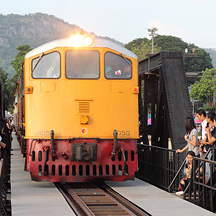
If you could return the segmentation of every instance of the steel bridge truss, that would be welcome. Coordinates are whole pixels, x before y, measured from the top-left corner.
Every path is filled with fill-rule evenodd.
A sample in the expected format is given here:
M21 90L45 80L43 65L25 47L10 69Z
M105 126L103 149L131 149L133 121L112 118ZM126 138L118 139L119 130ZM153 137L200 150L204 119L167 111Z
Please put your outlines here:
M183 56L181 52L161 52L142 60L139 64L139 83L140 89L139 98L140 140L141 143L148 144L168 148L176 149L184 147L186 143L184 139L185 131L185 118L192 115L192 105L190 101L187 84L187 81L183 65ZM179 160L181 161L184 157L183 153Z

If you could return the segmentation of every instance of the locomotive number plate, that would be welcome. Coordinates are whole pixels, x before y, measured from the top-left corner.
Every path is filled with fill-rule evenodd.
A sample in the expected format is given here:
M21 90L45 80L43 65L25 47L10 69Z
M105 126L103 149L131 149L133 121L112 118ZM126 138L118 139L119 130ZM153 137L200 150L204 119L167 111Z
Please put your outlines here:
M130 136L130 131L127 131L123 130L121 131L117 131L119 136Z
M41 136L51 136L51 132L49 131L38 131L36 134L36 135Z

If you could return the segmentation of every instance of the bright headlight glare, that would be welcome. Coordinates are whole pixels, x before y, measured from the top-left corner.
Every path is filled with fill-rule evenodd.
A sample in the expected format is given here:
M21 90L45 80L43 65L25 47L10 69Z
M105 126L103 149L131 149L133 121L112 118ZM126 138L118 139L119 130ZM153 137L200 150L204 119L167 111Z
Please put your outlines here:
M72 35L71 38L71 42L73 47L77 47L82 46L83 38L83 36L79 35Z
M72 35L71 38L71 43L72 47L77 47L92 46L94 42L94 38L92 36L78 35Z
M83 40L84 46L89 46L93 45L94 41L92 37L90 36L85 36Z

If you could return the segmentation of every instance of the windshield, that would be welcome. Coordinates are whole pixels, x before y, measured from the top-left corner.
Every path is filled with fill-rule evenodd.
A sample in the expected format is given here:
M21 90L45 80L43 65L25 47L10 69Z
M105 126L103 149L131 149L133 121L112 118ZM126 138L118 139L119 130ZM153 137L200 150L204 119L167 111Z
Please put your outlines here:
M72 79L98 79L100 75L100 71L99 56L99 52L97 51L81 51L74 50L70 51L67 51L66 54L66 77Z
M132 75L132 61L126 58L110 52L107 52L105 55L105 77L108 79L131 79Z
M32 62L32 74L33 78L59 78L60 76L60 54L57 52L53 52L46 55L35 58Z

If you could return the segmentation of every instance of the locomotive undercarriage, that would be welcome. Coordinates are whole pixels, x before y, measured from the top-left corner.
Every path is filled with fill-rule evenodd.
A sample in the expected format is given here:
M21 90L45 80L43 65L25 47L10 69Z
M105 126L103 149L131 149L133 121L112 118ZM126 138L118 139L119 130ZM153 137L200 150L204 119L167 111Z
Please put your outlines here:
M84 182L99 179L116 181L133 180L135 173L137 170L137 155L136 140L117 140L117 146L115 146L113 140L85 139L76 138L78 139L58 140L47 140L33 139L27 141L27 149L25 170L30 172L33 180L38 181L46 180L44 181L63 182ZM116 152L113 152L114 148Z

